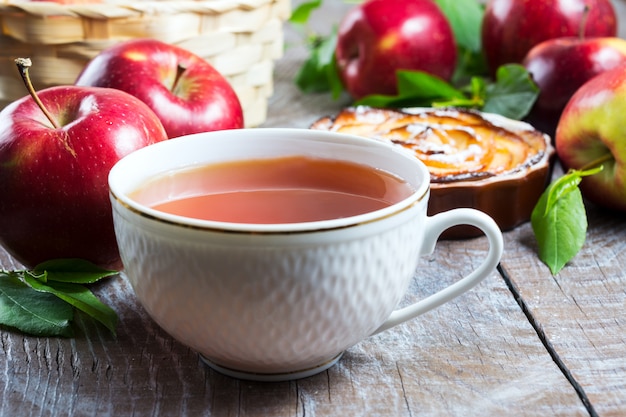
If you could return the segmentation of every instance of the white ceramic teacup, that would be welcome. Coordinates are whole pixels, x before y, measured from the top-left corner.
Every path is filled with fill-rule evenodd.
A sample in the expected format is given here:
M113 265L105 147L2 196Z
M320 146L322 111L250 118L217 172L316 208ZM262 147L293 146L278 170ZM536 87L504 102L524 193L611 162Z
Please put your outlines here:
M458 209L428 217L426 213L429 195L429 172L419 160L399 147L374 140L330 132L301 129L259 128L211 132L173 139L143 148L125 157L112 168L109 178L115 227L124 270L140 302L155 321L172 336L200 353L209 366L230 376L260 380L288 380L312 375L333 365L344 351L369 336L415 317L444 303L468 290L492 273L500 260L503 248L501 232L493 220L483 213L470 209ZM128 195L148 180L159 174L179 168L225 161L285 156L299 155L348 160L388 171L408 181L416 191L409 197L389 207L353 217L304 223L252 225L206 221L166 214L137 203ZM471 224L482 230L488 238L489 249L481 265L467 276L446 288L410 306L394 311L414 277L420 256L431 253L442 230L458 224Z

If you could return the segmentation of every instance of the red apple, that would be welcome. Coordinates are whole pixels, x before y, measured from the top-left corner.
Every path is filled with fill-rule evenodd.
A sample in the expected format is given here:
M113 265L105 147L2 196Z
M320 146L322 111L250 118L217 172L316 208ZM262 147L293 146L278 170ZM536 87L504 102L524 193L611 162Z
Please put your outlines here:
M406 70L423 71L447 80L451 78L456 67L457 51L454 36L448 21L439 8L432 0L368 0L349 10L340 23L335 54L338 72L345 89L353 98L358 99L371 94L396 94L396 72L401 69Z
M624 115L626 115L626 67L620 67L595 76L576 91L564 109L556 131L556 148L558 156L566 169L585 169L601 165L605 168L600 173L583 178L580 187L584 197L601 206L626 212L626 131L624 127Z
M540 89L540 94L528 117L528 121L538 129L553 136L559 119L564 107L578 88L598 74L617 67L626 64L626 40L615 37L582 38L577 37L554 38L543 42L532 48L524 59L523 64L530 73Z
M143 101L157 114L170 138L199 132L228 129L242 128L244 124L242 108L239 100L228 80L206 61L198 56L182 48L153 39L136 39L119 43L102 51L88 63L79 76L75 84L81 86L93 86L115 88L129 93Z
M532 47L543 41L554 38L580 35L586 37L598 36L613 37L617 35L617 18L611 0L487 0L482 26L482 41L483 49L490 71L494 74L499 66L508 63L520 63Z
M166 133L157 117L144 103L132 96L119 90L92 87L60 86L39 91L38 96L59 127L54 127L30 95L9 104L0 113L0 224L0 242L11 255L30 268L43 261L60 258L82 258L108 269L122 269L115 237L107 181L109 169L122 157L136 149L167 139Z

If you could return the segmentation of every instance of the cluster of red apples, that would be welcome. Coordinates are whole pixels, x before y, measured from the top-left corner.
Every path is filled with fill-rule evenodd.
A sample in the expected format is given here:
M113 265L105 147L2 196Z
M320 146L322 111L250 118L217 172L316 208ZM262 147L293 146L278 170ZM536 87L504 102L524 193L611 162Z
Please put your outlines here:
M241 105L230 83L208 62L187 50L153 39L136 39L117 44L103 51L87 64L73 85L52 87L36 92L30 85L27 64L21 72L30 93L10 104L0 111L0 244L20 262L29 267L48 260L64 258L81 258L105 268L118 270L122 268L114 233L108 186L108 172L117 161L134 150L154 143L184 135L215 130L242 128L244 123ZM33 62L31 71L37 71L37 62Z
M622 120L626 111L626 40L617 37L617 18L611 0L486 0L482 25L482 49L491 76L503 64L514 63L524 65L541 91L528 118L529 123L554 137L559 158L566 169L581 169L603 164L602 173L583 179L581 187L584 197L602 206L626 212L626 128ZM347 92L356 99L372 94L396 94L396 73L398 69L428 72L449 82L457 64L457 49L452 28L434 0L367 0L349 11L340 24L335 55L339 75Z

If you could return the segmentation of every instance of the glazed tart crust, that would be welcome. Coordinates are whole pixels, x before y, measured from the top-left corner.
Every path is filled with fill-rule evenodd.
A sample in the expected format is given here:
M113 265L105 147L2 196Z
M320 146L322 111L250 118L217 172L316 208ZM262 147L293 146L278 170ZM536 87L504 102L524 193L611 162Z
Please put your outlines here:
M314 123L310 128L328 130L371 137L392 142L413 151L419 159L426 164L431 174L431 182L440 183L464 180L476 180L499 175L505 175L527 168L541 159L547 150L544 135L539 131L532 129L520 129L512 130L496 124L476 111L457 109L407 109L403 111L362 107L353 107L345 109L336 116L323 118Z

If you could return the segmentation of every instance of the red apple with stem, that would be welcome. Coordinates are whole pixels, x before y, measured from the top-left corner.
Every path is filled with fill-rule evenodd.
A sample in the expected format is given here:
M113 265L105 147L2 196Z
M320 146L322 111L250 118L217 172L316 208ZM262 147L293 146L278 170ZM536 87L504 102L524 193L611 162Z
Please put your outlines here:
M453 32L446 18L435 2L431 0L368 0L349 10L340 23L335 54L338 72L345 89L353 98L358 99L371 94L384 94L391 95L397 92L396 71L401 70L423 71L449 81L454 72L457 60L457 50Z
M531 49L525 58L523 63L540 89L540 93L528 117L528 121L536 128L554 136L558 121L565 106L575 92L586 82L601 73L626 64L626 40L615 37L598 37L592 38L570 37L552 39L542 42Z
M499 66L508 63L521 63L530 49L539 43L552 38L582 35L587 38L596 36L605 37L615 37L617 33L617 18L611 0L487 0L482 26L482 46L489 69L493 75Z
M122 269L115 237L107 182L109 170L121 158L136 149L167 139L165 131L157 116L140 100L120 90L91 87L65 86L51 87L35 93L28 76L29 60L18 60L22 75L31 94L10 104L0 112L0 232L0 243L19 261L29 267L44 261L61 258L82 258L107 269Z
M244 126L243 112L239 99L228 80L204 59L183 48L154 39L135 39L116 44L102 51L88 63L76 80L75 85L115 88L126 92L138 98L145 103L157 114L170 138L199 132L239 128Z
M584 170L603 165L603 170L597 174L583 178L580 187L584 197L600 206L626 212L626 132L623 119L626 112L626 67L622 66L602 73L588 81L575 92L564 109L556 130L555 145L558 156L566 169Z

